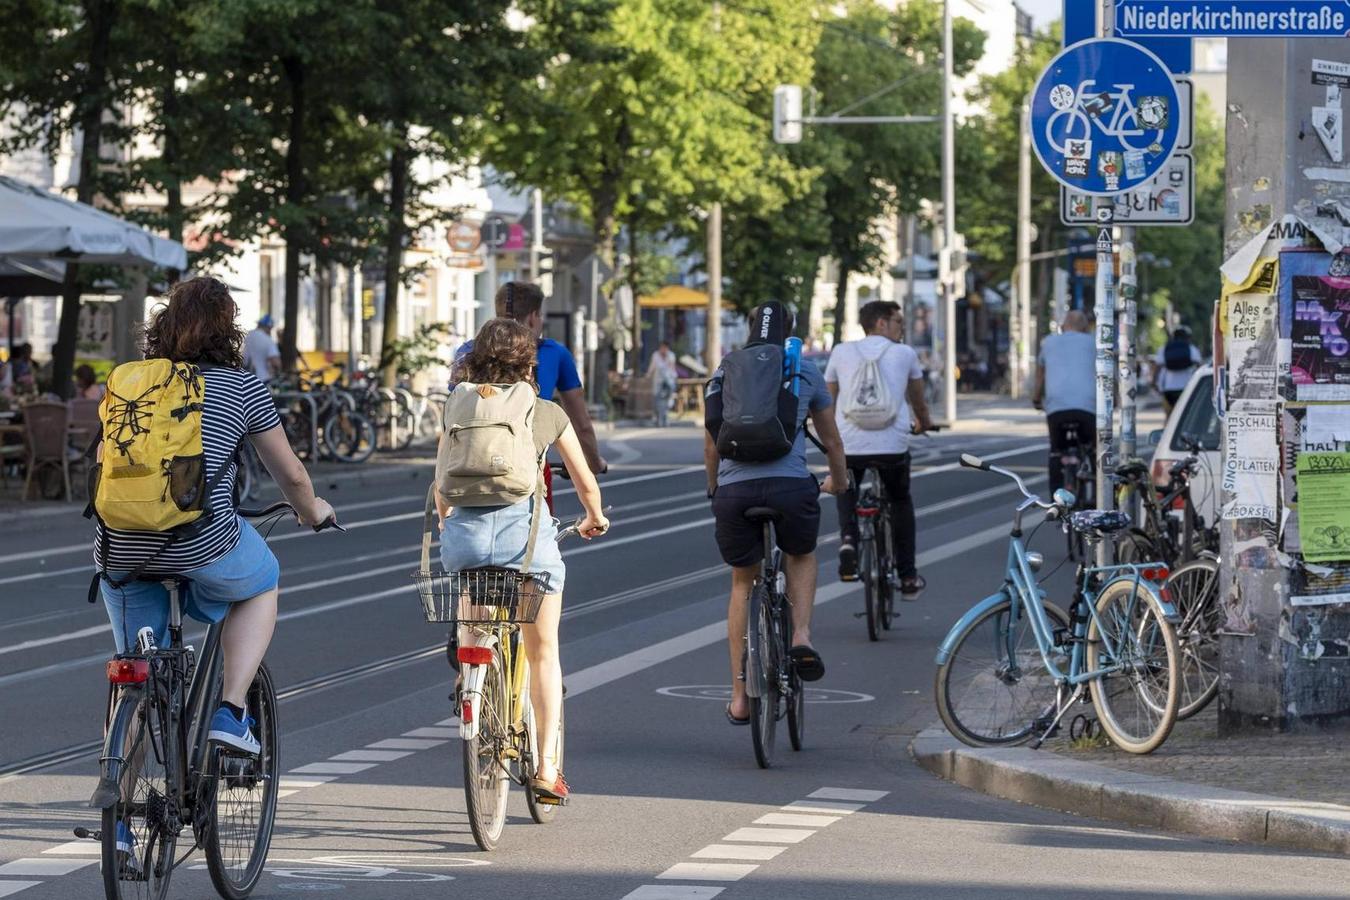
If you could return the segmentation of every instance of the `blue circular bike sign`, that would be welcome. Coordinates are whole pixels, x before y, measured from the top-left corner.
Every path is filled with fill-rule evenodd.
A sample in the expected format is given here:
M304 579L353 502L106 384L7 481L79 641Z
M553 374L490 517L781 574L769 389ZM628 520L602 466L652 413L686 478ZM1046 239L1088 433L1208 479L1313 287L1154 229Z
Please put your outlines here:
M1108 197L1143 185L1159 172L1171 155L1179 135L1179 99L1171 73L1156 55L1139 45L1118 38L1088 39L1064 49L1043 71L1031 97L1031 126L1033 145L1042 164L1052 177L1079 193Z

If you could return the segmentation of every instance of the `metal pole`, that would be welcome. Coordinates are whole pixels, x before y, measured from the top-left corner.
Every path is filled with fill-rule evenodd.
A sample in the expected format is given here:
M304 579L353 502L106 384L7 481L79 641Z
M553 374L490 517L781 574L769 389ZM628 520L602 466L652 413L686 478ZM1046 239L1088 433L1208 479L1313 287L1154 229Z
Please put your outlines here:
M1029 319L1031 272L1031 162L1030 105L1024 101L1021 111L1019 150L1017 258L1016 297L1015 309L1010 312L1011 358L1013 374L1010 394L1015 398L1020 396L1028 374L1029 362Z
M362 274L359 266L352 266L348 271L348 375L355 373L358 367L361 348L362 308Z
M722 357L721 342L722 272L721 257L722 225L722 208L720 202L715 202L710 206L707 224L707 247L708 293L709 301L707 317L707 366L709 376L718 368Z
M953 30L951 0L943 0L943 61L942 152L943 236L944 254L948 261L943 289L942 333L944 377L944 419L949 425L957 421L956 385L956 293L951 271L950 260L955 241L954 114L952 101L953 93Z
M1098 231L1096 247L1095 314L1096 356L1096 415L1097 449L1095 492L1095 506L1100 509L1112 509L1114 504L1110 476L1115 467L1114 435L1113 430L1114 380L1116 368L1115 326L1114 241L1113 236L1114 198L1098 198L1096 212ZM1097 546L1098 565L1109 565L1113 555L1110 542L1103 540Z
M532 190L532 231L530 251L530 269L531 279L535 284L543 286L540 269L541 257L544 250L543 237L543 215L542 192L538 187Z
M1136 353L1135 338L1137 321L1136 272L1136 259L1134 241L1134 227L1122 227L1119 251L1121 270L1118 304L1118 358L1120 422L1120 451L1122 458L1131 459L1136 455Z
M589 317L586 327L585 339L587 382L591 387L593 401L598 402L601 395L596 384L596 368L598 348L594 339L597 326L599 290L599 260L596 254L592 252L591 259L589 308Z

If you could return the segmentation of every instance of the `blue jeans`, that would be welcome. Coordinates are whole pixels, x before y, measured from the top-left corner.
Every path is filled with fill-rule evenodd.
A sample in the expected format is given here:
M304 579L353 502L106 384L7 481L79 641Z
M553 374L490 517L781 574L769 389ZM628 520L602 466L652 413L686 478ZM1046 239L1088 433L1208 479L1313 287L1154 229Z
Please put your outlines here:
M255 528L241 519L240 540L230 552L214 562L181 574L189 581L184 598L184 612L190 617L204 623L213 624L223 620L232 604L250 599L277 587L279 580L279 565L275 556ZM135 644L135 638L141 628L150 627L155 630L157 647L168 646L169 602L168 591L161 582L133 581L118 589L104 579L99 584L113 630L118 652L124 653ZM111 579L120 580L128 576L128 572L108 572Z

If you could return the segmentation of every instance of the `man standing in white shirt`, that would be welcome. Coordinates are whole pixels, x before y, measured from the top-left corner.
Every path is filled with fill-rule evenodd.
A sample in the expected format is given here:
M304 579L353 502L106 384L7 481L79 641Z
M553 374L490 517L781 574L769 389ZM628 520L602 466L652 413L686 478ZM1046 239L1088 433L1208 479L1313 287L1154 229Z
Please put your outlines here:
M825 376L828 389L836 401L836 418L854 485L837 496L841 535L839 572L842 581L856 580L858 527L856 513L857 485L868 468L877 468L889 501L894 544L892 557L900 578L902 599L915 599L926 583L917 571L915 559L915 513L910 488L910 434L915 422L921 432L933 428L924 397L924 373L914 350L903 343L904 323L900 305L887 301L871 301L859 309L859 320L867 336L860 341L842 343L831 352ZM882 384L871 384L870 374L877 373Z
M243 350L244 367L253 373L265 385L280 372L281 359L278 346L271 335L273 320L270 314L265 314L258 320L257 327L246 335Z

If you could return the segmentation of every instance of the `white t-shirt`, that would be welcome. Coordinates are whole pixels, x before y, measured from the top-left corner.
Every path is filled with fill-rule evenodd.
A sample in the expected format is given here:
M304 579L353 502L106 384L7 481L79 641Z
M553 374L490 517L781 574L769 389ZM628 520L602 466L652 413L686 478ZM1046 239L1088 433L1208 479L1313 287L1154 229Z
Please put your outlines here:
M844 445L846 456L862 455L900 454L908 451L912 418L909 406L905 399L909 382L925 376L914 350L906 344L893 342L881 335L871 335L861 340L840 344L831 353L825 375L826 384L838 384L840 395L844 395L866 359L879 358L879 367L888 388L898 405L897 417L887 429L865 430L847 421L842 414L842 404L836 402L836 420Z
M272 376L268 366L268 360L280 357L278 345L268 333L259 328L249 332L245 339L243 349L243 359L245 368L253 373L261 381L265 383L270 380Z
M1159 350L1154 359L1155 364L1158 370L1158 386L1160 391L1180 391L1185 389L1196 369L1203 361L1200 351L1195 345L1191 343L1190 348L1192 366L1182 370L1172 370L1167 368L1165 362L1165 347Z
M1045 394L1043 400L1043 409L1046 414L1072 410L1095 413L1096 405L1096 384L1095 377L1096 355L1095 336L1082 332L1066 331L1062 333L1047 335L1042 341L1037 361L1045 368Z

